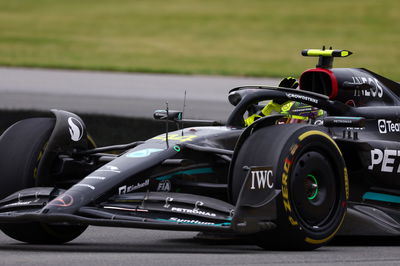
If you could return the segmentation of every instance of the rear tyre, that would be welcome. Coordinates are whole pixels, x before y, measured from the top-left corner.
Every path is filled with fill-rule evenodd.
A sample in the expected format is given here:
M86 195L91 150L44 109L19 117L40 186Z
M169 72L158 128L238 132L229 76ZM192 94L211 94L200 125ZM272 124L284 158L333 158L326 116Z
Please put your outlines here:
M0 199L1 199L17 191L37 185L39 182L38 170L37 170L45 148L55 124L55 119L51 118L32 118L17 122L7 129L0 137L0 167L1 171L0 182ZM17 240L30 243L51 244L68 242L79 236L88 226L68 225L51 225L39 223L28 223L26 224L4 224L0 225L0 229L7 235Z
M267 166L273 168L275 179L275 189L282 190L276 199L277 218L276 222L277 226L275 230L262 232L257 235L256 240L258 245L266 249L281 250L312 250L326 244L338 231L343 221L346 210L346 202L348 195L348 188L347 171L340 151L337 145L327 134L315 126L293 125L276 125L258 130L246 140L238 154L232 177L232 199L236 202L247 173L242 170L244 166Z

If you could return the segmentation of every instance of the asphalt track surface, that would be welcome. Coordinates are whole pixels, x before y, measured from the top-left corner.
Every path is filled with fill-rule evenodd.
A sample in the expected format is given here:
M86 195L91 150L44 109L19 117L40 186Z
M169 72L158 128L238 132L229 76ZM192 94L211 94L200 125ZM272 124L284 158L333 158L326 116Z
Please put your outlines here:
M90 227L87 231L74 241L64 245L31 245L20 243L0 233L0 265L85 265L89 266L110 265L251 265L400 265L400 239L347 239L335 242L312 252L287 252L265 251L254 245L231 240L225 241L202 241L194 239L196 232L180 232L98 227ZM65 109L78 112L151 117L153 109L162 108L167 100L171 108L181 109L184 91L187 90L187 115L197 118L210 118L223 120L232 108L226 101L228 90L233 87L248 84L276 85L278 81L274 79L256 79L221 77L162 75L127 74L95 72L0 68L0 108L13 109L32 109L45 110L51 108Z
M279 79L257 78L238 78L234 77L162 75L117 73L110 72L51 70L15 68L0 68L0 108L5 109L48 110L53 108L85 113L109 114L122 116L151 118L155 109L165 109L167 101L170 109L182 110L186 90L186 97L185 118L193 118L214 119L220 121L225 121L233 107L227 100L229 90L235 87L246 85L268 85L277 86Z
M314 251L308 252L264 251L254 245L240 243L233 241L214 242L210 241L200 241L192 238L197 234L193 232L177 232L134 229L91 227L83 235L68 244L60 245L31 245L19 243L0 233L0 265L55 265L59 266L82 265L89 266L112 265L166 265L180 266L193 265L288 265L400 265L400 258L398 242L366 241L362 239L350 246L342 243L326 246Z

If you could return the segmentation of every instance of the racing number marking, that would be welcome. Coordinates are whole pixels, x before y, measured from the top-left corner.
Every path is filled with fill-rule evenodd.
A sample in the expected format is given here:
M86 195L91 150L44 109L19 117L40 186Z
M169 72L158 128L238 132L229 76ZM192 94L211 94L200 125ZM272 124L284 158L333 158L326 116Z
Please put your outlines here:
M178 134L169 134L168 137L169 140L174 140L182 142L191 141L198 136L196 135L188 135L182 136ZM166 141L166 136L162 135L163 136L158 136L151 139L153 139Z

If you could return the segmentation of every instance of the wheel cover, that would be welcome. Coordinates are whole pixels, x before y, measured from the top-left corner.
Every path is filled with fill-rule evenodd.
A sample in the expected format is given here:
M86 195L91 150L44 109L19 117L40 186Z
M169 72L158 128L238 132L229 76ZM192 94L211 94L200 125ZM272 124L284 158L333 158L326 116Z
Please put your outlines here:
M322 153L315 151L309 151L304 153L297 159L293 169L291 182L292 186L292 197L294 208L303 226L315 230L321 230L328 225L338 206L338 184L331 164L326 157Z
M318 196L319 190L317 179L314 175L310 174L308 174L304 180L304 184L307 198L311 201L315 199Z

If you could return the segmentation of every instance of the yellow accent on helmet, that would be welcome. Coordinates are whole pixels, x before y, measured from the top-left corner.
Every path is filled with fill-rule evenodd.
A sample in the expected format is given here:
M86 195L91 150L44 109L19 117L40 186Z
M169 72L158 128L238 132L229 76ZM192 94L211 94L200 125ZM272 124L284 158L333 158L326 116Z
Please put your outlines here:
M282 104L275 103L272 99L262 110L261 113L265 116L271 115L272 111L274 111L278 113L280 113L282 110ZM288 103L293 103L291 102L287 102L283 104L284 105L286 105Z
M286 112L290 110L295 102L291 101L290 102L286 102L286 103L282 105L281 110L282 112Z
M293 119L297 119L306 121L310 118L307 117L295 115L287 115L287 117Z
M323 116L324 114L324 110L320 109L319 108L317 115L317 117Z

